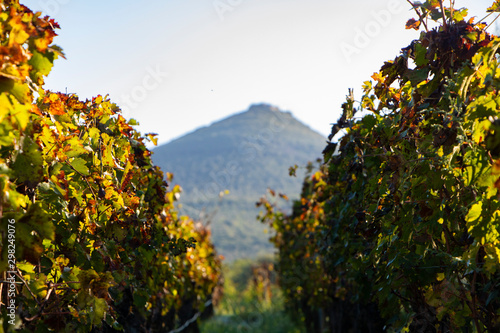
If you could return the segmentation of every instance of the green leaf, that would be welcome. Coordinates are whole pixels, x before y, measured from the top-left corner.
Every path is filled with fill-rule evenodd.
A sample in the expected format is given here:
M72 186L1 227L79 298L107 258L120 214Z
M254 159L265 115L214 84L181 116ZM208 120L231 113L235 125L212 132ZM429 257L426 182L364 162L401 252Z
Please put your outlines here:
M69 157L75 157L88 152L83 146L79 139L76 137L74 137L69 140L65 142L65 144L68 150L67 150L65 154Z
M492 291L494 292L489 293L488 297L485 304L486 304L487 307L491 301L497 298L499 293L499 291L497 290Z
M478 118L483 119L487 118L490 116L496 116L497 110L496 96L492 94L488 95L479 96L479 97L469 104L470 111L469 119L474 119Z
M95 297L91 303L90 315L91 321L93 325L100 325L104 319L104 315L108 307L107 303L106 303L105 299Z
M32 231L36 231L40 237L51 240L55 240L55 227L49 215L44 212L39 203L35 203L30 206L26 215L21 218L20 222L26 221L31 227Z
M86 164L86 161L80 158L75 158L70 164L75 170L81 174L86 176L89 175L89 170Z
M95 270L91 269L87 270L83 270L78 273L77 277L81 284L83 289L89 288L89 284L90 285L92 281L99 279L99 276Z
M19 182L23 182L28 181L32 183L37 183L41 180L42 176L42 168L43 162L42 155L37 144L34 143L31 138L26 138L23 144L23 148L22 152L17 155L14 162L12 166L15 176Z
M62 272L61 277L65 282L74 282L79 281L78 276L79 275L81 271L80 268L79 268L75 266L70 271L66 271ZM71 287L77 289L79 289L81 285L79 284L81 283L71 283Z
M102 257L99 251L95 250L93 252L92 250L91 261L92 267L98 272L102 272L104 269L104 262Z
M134 301L134 305L139 309L144 309L145 306L148 300L148 297L146 296L144 291L140 290L135 293L134 293L133 297Z
M32 56L28 63L32 66L35 71L44 76L46 76L50 73L53 66L54 58L54 53L50 52L45 52L47 53L43 54L37 51L34 51Z
M431 10L431 12L430 16L432 20L436 21L440 20L443 16L442 17L442 13L439 8L434 8L436 9Z
M417 67L419 67L427 65L429 61L426 57L427 53L427 48L426 48L419 43L416 43L415 46L415 58L414 60Z
M30 88L27 84L23 84L16 82L15 82L13 87L11 90L12 94L15 96L19 103L24 104L28 104L32 101Z
M409 80L411 81L412 85L416 85L421 82L427 79L428 77L429 69L427 68L421 68L423 69L410 70L406 74Z
M370 115L370 114L363 117L362 122L365 126L367 130L372 130L372 128L376 125L377 121L376 117L374 115Z
M47 279L46 275L42 273L41 273L36 280L30 280L28 284L29 284L31 290L36 296L41 297L45 297L47 293L46 279Z
M26 104L31 103L31 95L29 85L21 83L13 79L7 78L0 76L0 93L5 92L14 96L20 104Z

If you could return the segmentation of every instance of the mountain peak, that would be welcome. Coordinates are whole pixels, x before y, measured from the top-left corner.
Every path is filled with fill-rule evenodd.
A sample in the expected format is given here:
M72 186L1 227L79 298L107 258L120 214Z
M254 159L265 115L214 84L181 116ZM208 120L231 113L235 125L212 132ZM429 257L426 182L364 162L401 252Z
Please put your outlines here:
M253 104L249 106L248 112L271 111L274 112L280 112L280 109L277 107L270 104L264 103L259 103L257 104Z
M266 191L268 187L280 193L286 193L291 198L299 197L302 185L303 169L299 170L298 177L289 177L289 167L296 164L302 166L319 157L327 139L293 117L291 113L268 104L260 103L251 105L248 109L213 123L209 126L194 131L167 144L156 147L153 151L153 161L165 171L174 172L174 184L180 184L184 191L178 203L182 205L181 212L193 217L211 215L213 241L223 255L230 260L240 257L256 255L260 251L273 251L263 231L265 227L254 219L259 214L255 204ZM229 193L222 201L219 195L229 189Z

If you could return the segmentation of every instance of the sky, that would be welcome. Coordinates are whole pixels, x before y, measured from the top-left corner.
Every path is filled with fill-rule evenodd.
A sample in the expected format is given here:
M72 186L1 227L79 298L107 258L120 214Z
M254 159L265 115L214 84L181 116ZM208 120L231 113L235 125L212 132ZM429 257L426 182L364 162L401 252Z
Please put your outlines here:
M252 103L268 103L290 112L298 119L326 137L337 119L349 88L354 88L355 97L360 97L362 84L388 60L394 59L402 48L418 37L419 32L404 29L405 21L417 17L406 0L190 0L152 0L148 1L112 0L20 0L23 4L56 20L61 26L54 43L62 47L67 59L58 59L46 82L45 89L78 94L81 99L108 94L121 108L125 117L139 120L138 130L143 133L157 133L159 144L166 143L187 133L239 112L247 110ZM482 19L493 0L455 0L455 8L469 7L469 15Z

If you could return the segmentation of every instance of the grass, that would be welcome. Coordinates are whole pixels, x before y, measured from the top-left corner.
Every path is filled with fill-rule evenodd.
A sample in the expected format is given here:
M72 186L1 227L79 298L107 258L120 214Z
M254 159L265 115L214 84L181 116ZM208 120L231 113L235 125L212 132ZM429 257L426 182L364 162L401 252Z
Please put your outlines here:
M252 282L252 265L269 259L261 259L256 261L244 260L239 260L229 265L225 266L225 282L224 291L225 295L215 309L215 316L208 320L201 323L200 327L201 333L248 333L252 332L281 333L305 333L305 330L300 322L294 322L290 316L284 310L284 303L281 291L277 285L273 283L271 287L271 295L270 299L265 299L263 293L259 293L256 286Z

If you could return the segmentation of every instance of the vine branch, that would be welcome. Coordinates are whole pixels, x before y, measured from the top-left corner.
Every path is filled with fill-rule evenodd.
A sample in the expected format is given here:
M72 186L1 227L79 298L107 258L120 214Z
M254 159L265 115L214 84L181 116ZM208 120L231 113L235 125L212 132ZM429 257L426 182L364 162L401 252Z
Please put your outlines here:
M443 4L443 0L439 0L440 8L442 13L443 21L443 27L444 31L448 31L447 21L445 11Z

